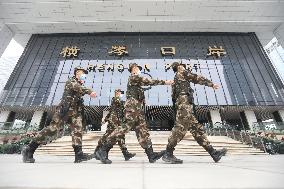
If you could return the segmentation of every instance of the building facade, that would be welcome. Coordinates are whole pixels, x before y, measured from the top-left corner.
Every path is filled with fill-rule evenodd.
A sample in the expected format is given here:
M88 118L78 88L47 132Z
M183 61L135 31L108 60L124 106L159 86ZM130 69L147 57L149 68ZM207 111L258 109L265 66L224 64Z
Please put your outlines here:
M88 34L36 34L32 36L5 87L1 95L0 104L2 112L13 112L14 118L26 121L34 121L35 112L39 112L41 125L47 125L57 104L58 105L62 96L65 82L68 78L73 76L73 69L78 65L90 70L85 85L97 92L98 97L94 99L86 95L83 99L87 110L85 114L87 124L96 129L100 129L100 121L111 102L115 89L120 88L125 91L129 74L128 69L129 63L135 62L143 67L142 75L149 78L174 79L174 73L170 68L171 62L180 61L195 73L202 75L220 85L220 89L215 91L211 88L192 84L194 91L194 100L196 107L196 114L199 120L204 123L212 123L224 121L237 125L243 128L251 128L254 122L272 119L279 121L284 118L284 86L267 56L258 39L254 33L92 33ZM170 129L174 124L170 86L145 87L146 105L145 110L151 129Z

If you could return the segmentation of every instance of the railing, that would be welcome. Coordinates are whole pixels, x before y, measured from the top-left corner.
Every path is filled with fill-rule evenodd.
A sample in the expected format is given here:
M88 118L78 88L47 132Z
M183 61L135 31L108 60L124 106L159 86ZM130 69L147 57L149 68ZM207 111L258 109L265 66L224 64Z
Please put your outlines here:
M38 125L36 124L23 123L5 122L0 122L0 135L11 134L21 134L26 133L32 131L37 131L38 129Z
M267 132L271 132L271 131L275 133L284 134L284 122L279 122L272 121L268 122L257 122L253 123L253 127L252 129L256 132L263 131Z
M235 126L227 124L219 124L219 123L211 127L205 127L206 134L209 136L226 136L238 141L239 141L242 143L261 150L265 152L266 152L266 149L263 140L263 138L258 136L257 135L255 132L248 130L241 130L240 132L238 129L237 131Z

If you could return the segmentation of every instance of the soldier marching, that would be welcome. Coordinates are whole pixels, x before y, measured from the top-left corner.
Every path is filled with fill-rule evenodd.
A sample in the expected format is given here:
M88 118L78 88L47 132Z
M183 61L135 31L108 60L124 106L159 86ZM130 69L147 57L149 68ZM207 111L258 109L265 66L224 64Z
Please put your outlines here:
M109 113L103 121L108 123L107 131L99 141L93 155L83 153L82 149L83 113L84 107L82 97L86 94L95 99L96 93L91 89L86 88L83 84L88 71L80 67L74 68L74 76L66 82L62 99L56 110L50 125L39 132L32 140L29 145L25 146L22 151L23 162L28 163L35 163L33 155L36 149L46 141L47 137L55 136L64 123L68 124L72 132L72 145L75 155L75 163L77 163L95 158L105 164L109 164L113 162L108 159L108 153L116 143L118 143L126 161L135 156L135 154L129 153L125 144L125 135L132 129L134 129L140 146L144 149L150 163L154 163L161 158L166 162L176 164L184 162L173 155L176 146L183 138L187 132L189 130L198 144L204 148L211 156L216 163L228 152L226 148L219 150L214 149L208 140L202 125L198 122L193 113L193 93L189 83L192 83L208 86L215 90L220 87L202 76L194 74L187 70L183 64L174 61L172 68L176 74L174 80L166 80L150 79L140 76L142 67L135 63L131 63L128 70L131 74L128 79L125 105L122 101L120 97L123 93L120 88L115 91L115 96L113 97ZM154 152L144 112L145 100L144 91L142 86L153 86L156 85L172 85L172 93L173 105L175 112L175 125L168 139L168 143L165 151Z
M29 145L25 146L22 151L23 161L25 163L34 163L35 161L33 156L36 149L41 145L45 143L48 137L56 136L59 130L63 127L64 123L68 124L71 130L72 140L72 145L75 155L75 159L74 163L79 163L83 161L86 161L92 158L92 155L87 154L83 153L82 148L83 117L84 106L82 97L85 95L90 95L90 97L95 98L96 94L92 89L86 88L83 84L86 78L86 74L88 74L88 71L81 67L76 67L74 70L74 76L69 79L65 84L63 96L59 105L57 106L56 111L49 126L44 128L39 132L36 135L32 140Z
M107 137L117 128L122 125L125 119L124 112L125 112L124 107L124 103L121 99L124 93L125 92L120 89L116 89L115 91L115 95L112 99L112 100L109 112L105 118L104 119L102 123L108 123L106 133L102 136L98 142L97 146L94 153L94 157L99 160L99 158L95 155L98 150L106 140ZM135 153L129 153L125 144L125 135L121 135L118 139L118 144L126 161L127 161L136 155Z

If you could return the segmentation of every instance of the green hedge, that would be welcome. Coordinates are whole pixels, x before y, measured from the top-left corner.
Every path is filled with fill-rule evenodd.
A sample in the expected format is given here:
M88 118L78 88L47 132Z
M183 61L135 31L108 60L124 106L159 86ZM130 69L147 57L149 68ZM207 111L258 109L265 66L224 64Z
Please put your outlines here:
M31 140L30 138L24 138L19 141L14 143L7 144L4 144L0 145L0 154L16 154L14 153L20 154L23 146L29 144Z

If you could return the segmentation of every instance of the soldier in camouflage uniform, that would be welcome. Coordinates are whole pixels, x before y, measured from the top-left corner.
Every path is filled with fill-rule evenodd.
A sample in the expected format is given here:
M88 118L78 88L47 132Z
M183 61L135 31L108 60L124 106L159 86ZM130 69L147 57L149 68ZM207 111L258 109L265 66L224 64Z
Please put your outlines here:
M132 129L135 129L136 135L140 145L144 149L148 157L150 163L154 162L162 157L165 151L159 152L153 152L152 144L148 130L148 127L145 119L144 108L145 99L144 92L142 86L157 85L171 85L174 81L153 80L139 76L139 72L143 69L135 63L129 65L129 72L131 72L131 75L128 80L127 90L126 94L125 111L125 123L121 126L115 129L106 139L106 140L96 153L97 157L101 160L102 163L111 163L111 160L108 159L108 152L113 146L117 141L117 139L124 135Z
M208 140L203 127L198 121L195 117L193 113L193 91L190 86L190 82L197 84L204 85L210 87L214 89L218 89L220 87L218 85L214 84L209 80L202 76L194 74L187 70L186 71L183 64L175 62L171 65L173 69L176 74L174 79L174 83L172 86L172 94L173 104L176 116L175 125L168 140L168 144L164 155L162 159L166 162L173 163L183 163L183 161L176 158L173 154L175 147L183 138L187 132L189 130L196 141L201 146L209 153L215 162L218 162L225 153L226 155L227 149L215 150L210 144Z
M102 145L106 140L106 139L117 127L121 125L124 120L124 103L121 99L121 97L124 92L125 91L121 91L121 89L116 89L115 92L115 97L112 98L112 100L109 112L105 118L103 122L108 122L107 128L106 132L98 142L98 144L95 151L94 156L99 160L95 155L97 151ZM121 135L121 136L118 140L118 144L123 154L126 161L127 161L136 155L135 153L129 153L125 144L125 135Z
M77 163L91 159L92 156L82 152L82 134L83 130L82 121L82 114L84 109L82 96L87 94L94 98L96 97L96 93L89 89L83 86L84 81L88 72L88 71L80 67L76 67L74 70L74 76L67 81L65 85L63 96L59 105L57 106L56 111L49 126L45 128L38 132L29 145L25 146L22 151L23 159L23 163L34 163L35 161L33 155L38 146L45 143L47 138L56 135L59 130L63 127L64 123L68 123L71 130L72 140L72 146L74 150L75 154L75 159L74 163Z

